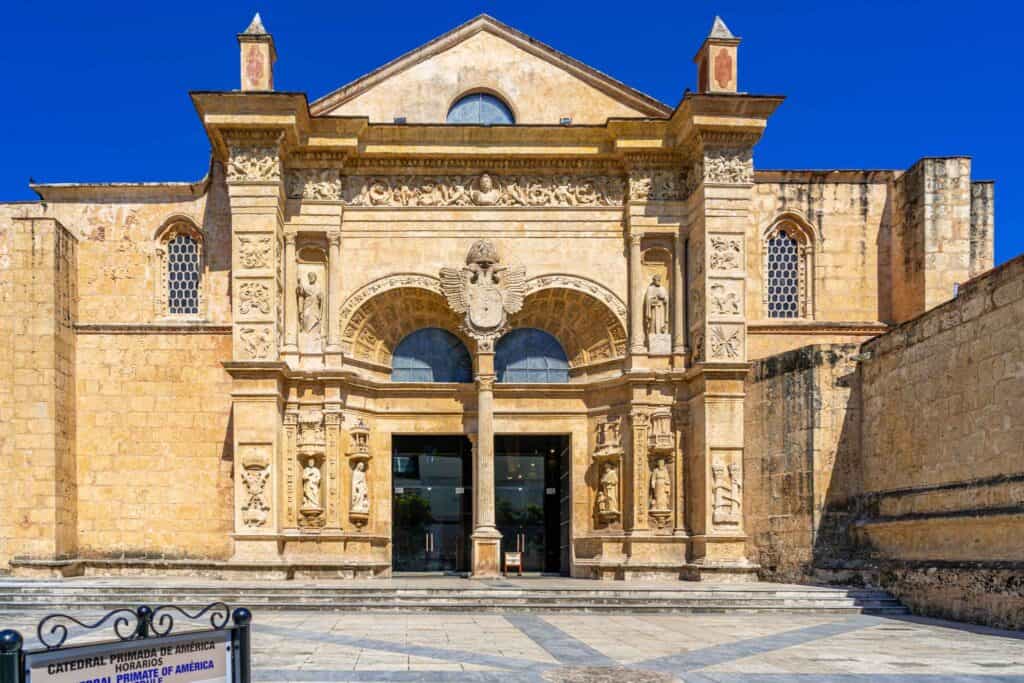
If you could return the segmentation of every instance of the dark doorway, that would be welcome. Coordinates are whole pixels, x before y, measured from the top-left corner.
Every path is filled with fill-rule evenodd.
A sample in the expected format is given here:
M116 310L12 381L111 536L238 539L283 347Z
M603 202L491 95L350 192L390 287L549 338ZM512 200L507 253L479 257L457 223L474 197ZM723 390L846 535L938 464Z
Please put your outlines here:
M466 572L470 565L470 536L472 528L472 470L470 441L464 436L396 436L392 437L393 526L392 569L401 572Z
M569 565L567 554L569 481L568 475L569 437L562 435L500 435L495 437L495 506L496 524L502 535L502 553L521 551L524 571L568 575Z

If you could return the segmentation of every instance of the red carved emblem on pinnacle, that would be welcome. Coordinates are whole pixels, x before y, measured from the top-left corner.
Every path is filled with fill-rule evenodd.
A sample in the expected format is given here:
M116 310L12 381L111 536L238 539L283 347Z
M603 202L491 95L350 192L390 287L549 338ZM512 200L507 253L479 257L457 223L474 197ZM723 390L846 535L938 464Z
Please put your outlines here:
M246 77L250 85L255 86L259 85L263 76L263 67L262 60L257 49L250 48L247 52L245 69Z
M715 55L714 64L714 77L717 84L720 89L727 89L732 81L733 73L733 61L728 49L719 49Z

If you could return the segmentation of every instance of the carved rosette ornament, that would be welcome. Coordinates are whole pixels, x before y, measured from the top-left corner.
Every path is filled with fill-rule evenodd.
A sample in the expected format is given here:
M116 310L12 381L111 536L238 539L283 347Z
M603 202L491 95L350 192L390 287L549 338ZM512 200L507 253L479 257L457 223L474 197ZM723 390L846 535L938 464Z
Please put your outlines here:
M368 468L372 456L369 444L370 429L361 417L349 431L350 445L347 455L351 469L351 480L349 518L356 526L361 528L368 522L370 513L370 500L368 486Z
M470 248L466 258L466 265L460 268L442 268L440 272L441 287L449 306L455 313L463 315L463 330L478 342L478 348L482 351L492 351L496 340L506 328L509 314L517 313L522 307L526 289L526 277L525 268L521 266L503 266L496 249L489 240L477 240Z

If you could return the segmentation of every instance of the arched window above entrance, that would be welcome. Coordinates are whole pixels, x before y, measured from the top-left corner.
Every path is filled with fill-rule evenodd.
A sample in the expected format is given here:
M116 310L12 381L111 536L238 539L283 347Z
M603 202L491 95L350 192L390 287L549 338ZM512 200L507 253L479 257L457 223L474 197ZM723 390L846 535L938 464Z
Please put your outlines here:
M515 123L515 118L510 108L499 98L491 94L480 92L475 92L462 97L453 104L447 115L447 123L454 124L499 125L510 125Z
M502 337L498 342L495 349L495 368L498 381L506 383L568 383L568 361L564 350L556 338L547 332L533 328L521 328L512 331Z
M455 335L441 328L424 328L406 335L397 346L392 356L392 382L472 382L472 363L470 355L464 344Z

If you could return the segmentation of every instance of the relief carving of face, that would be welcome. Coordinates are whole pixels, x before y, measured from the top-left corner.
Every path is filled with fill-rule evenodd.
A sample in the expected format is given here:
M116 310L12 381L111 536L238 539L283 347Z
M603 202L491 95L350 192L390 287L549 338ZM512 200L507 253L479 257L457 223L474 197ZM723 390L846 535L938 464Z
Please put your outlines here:
M489 174L485 173L481 175L479 183L480 189L484 192L490 192L493 188L493 181Z

